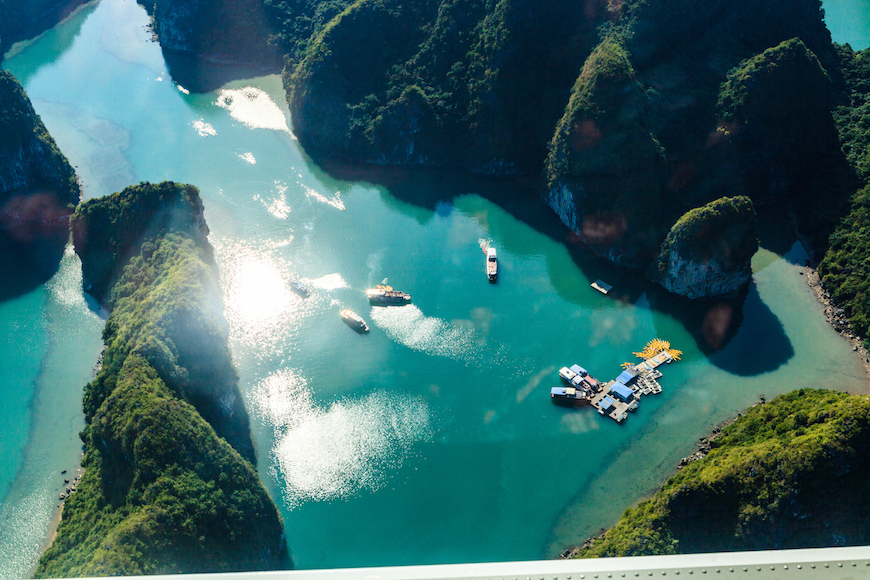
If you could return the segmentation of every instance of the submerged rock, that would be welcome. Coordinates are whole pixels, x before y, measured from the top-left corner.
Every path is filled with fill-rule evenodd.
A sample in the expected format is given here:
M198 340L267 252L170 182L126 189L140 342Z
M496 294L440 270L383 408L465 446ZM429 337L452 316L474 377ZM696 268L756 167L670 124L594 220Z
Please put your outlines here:
M746 285L751 280L751 269L750 260L758 248L758 229L756 215L752 202L745 195L731 198L721 198L702 207L691 210L681 217L673 227L662 245L656 264L650 274L651 279L658 282L671 292L690 298L709 298L735 292Z

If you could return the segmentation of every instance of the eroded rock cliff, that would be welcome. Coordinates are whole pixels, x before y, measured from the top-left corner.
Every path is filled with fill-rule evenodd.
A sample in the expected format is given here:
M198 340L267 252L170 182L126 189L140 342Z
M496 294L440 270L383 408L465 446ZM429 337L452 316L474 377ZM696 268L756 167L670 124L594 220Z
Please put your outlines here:
M742 196L731 198L723 198L687 212L671 229L664 242L650 277L661 284L671 292L690 298L708 298L733 293L746 286L751 278L751 258L758 249L758 229L755 211L749 198Z

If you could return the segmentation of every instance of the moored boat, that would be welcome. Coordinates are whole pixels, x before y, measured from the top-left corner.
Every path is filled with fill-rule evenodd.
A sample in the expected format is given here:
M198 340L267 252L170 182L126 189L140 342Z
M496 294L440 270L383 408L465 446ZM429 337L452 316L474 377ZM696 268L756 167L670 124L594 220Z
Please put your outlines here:
M377 305L403 305L411 302L411 296L407 293L395 290L391 286L379 285L376 288L367 290L367 296L370 302Z
M490 282L495 282L497 278L498 263L497 258L496 249L492 247L488 247L486 253L487 257L486 262L486 273Z
M591 400L590 395L586 390L577 388L570 386L551 387L551 401L556 404L568 406L580 406L590 404Z
M295 281L290 284L291 290L300 296L304 298L308 297L310 294L310 292L306 286L300 281Z
M341 319L349 326L358 332L363 333L369 332L369 328L363 318L354 312L348 309L345 309L340 312Z

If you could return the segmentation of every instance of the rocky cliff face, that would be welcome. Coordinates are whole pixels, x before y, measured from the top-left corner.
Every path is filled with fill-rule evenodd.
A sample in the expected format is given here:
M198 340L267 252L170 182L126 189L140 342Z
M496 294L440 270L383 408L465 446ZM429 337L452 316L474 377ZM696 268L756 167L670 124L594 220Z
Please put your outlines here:
M68 237L68 219L81 194L75 173L43 125L18 81L8 72L0 70L0 270L12 274L0 294L0 300L24 293L43 283L55 273Z
M9 72L0 70L0 203L5 203L13 195L28 195L36 193L47 193L53 196L60 206L73 206L78 202L80 191L74 171L49 134L33 108L21 85Z
M746 196L720 199L686 213L672 228L664 242L655 267L651 272L650 277L661 284L669 291L691 299L712 297L733 293L746 286L751 278L751 258L758 249L758 226L752 202Z
M165 182L160 184L141 184L104 198L89 200L80 205L72 222L84 274L94 280L111 313L102 334L106 346L98 375L84 388L84 475L66 503L56 539L41 559L37 577L99 576L264 570L290 566L280 515L257 476L250 427L228 345L228 332L218 280L198 192L193 186Z
M152 16L153 28L162 48L167 51L194 55L221 63L241 63L267 66L279 62L279 52L267 42L273 32L267 20L262 0L137 0Z
M757 200L788 200L794 209L802 231L818 247L827 246L827 238L847 211L849 195L857 188L841 148L832 114L832 79L814 53L799 38L792 38L742 62L729 73L719 92L718 108L722 120L718 130L728 143L736 157L737 175L746 194Z
M576 0L431 0L417 3L365 0L354 3L322 27L305 43L296 37L299 25L285 25L287 41L297 48L285 72L285 84L296 132L307 145L329 155L367 163L456 165L487 174L538 174L553 127L562 113L578 65L596 41L595 27L607 14L603 7ZM317 21L317 14L299 13L301 6L292 11L293 18ZM283 12L284 23L292 13Z

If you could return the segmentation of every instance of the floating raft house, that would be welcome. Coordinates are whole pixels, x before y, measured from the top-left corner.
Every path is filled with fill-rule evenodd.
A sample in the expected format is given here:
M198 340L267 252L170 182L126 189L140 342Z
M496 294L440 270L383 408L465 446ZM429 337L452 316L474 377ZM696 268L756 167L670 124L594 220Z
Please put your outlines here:
M663 375L656 368L662 365L679 359L681 352L671 348L668 342L656 339L649 343L644 351L635 354L644 360L635 365L625 362L625 368L616 378L603 385L603 389L599 388L597 382L588 394L590 404L602 415L620 423L627 418L627 412L637 410L642 395L657 394L663 390L657 380ZM565 367L560 372L560 376L574 385L578 379L589 381L589 377L585 369L576 364L569 368ZM581 379L581 373L588 376Z

